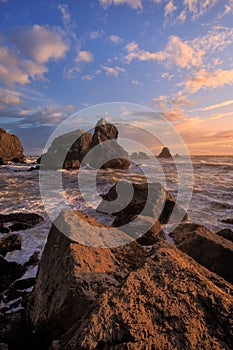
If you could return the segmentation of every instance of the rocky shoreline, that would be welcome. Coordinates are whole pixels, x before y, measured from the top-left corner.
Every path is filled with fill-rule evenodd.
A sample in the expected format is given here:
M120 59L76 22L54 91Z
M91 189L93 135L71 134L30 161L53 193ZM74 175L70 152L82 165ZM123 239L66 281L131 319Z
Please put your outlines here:
M1 273L1 298L5 301L12 301L10 308L1 310L0 323L0 343L6 344L5 349L18 349L20 345L25 349L75 350L80 349L200 349L231 349L233 342L233 282L231 269L233 261L233 232L213 234L204 226L183 221L170 235L175 244L168 243L161 224L168 221L171 212L169 195L164 195L165 205L164 215L153 226L150 230L136 241L117 248L98 248L90 247L74 242L62 233L53 225L49 233L46 245L40 261L36 279L20 279L29 265L39 263L35 252L27 264L22 265L7 262L3 256L7 251L20 248L21 238L14 231L18 225L25 230L28 225L36 225L42 218L34 214L16 214L0 216L0 226L2 231L7 228L10 232L4 233L0 241L0 247L2 254L0 261ZM130 222L143 204L146 189L135 184L136 194L129 206L115 217L118 222ZM79 230L85 232L85 222L90 223L93 231L87 233L96 235L96 227L103 226L93 218L81 213L77 213L81 223ZM71 231L78 229L70 219L70 213L62 212L58 218ZM115 191L114 186L103 196L105 200L114 200ZM14 311L19 305L14 305L16 297L20 305L19 311Z

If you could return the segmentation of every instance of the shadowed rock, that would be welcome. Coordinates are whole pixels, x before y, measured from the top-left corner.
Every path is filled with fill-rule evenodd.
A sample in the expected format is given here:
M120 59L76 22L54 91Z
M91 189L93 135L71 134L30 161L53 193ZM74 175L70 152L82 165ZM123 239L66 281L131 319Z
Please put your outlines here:
M172 237L179 248L194 259L200 264L204 266L210 270L221 276L231 283L233 283L233 276L232 272L233 260L233 243L209 231L206 227L197 224L185 223L186 224L181 224L169 235Z
M170 148L164 147L160 153L158 157L161 158L172 158L172 156L169 149Z
M21 246L22 242L21 236L18 234L9 234L11 235L7 235L0 238L0 253L3 257L4 256L9 252L16 250L21 250Z

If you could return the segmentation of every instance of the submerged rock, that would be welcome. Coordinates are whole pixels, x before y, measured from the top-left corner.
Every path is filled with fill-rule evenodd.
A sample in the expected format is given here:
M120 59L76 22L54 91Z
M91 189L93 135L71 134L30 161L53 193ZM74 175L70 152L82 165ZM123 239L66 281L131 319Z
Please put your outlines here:
M224 239L208 230L206 227L196 224L186 223L184 224L180 224L170 235L179 248L194 259L200 264L224 278L229 282L233 284L233 276L232 272L233 260L233 243Z
M24 151L21 143L17 136L11 134L6 132L4 129L0 128L0 159L1 157L3 163L7 161L13 161L18 160L18 162L22 162L25 160Z
M228 224L229 224L233 225L233 219L231 218L227 218L229 219L222 219L221 222Z

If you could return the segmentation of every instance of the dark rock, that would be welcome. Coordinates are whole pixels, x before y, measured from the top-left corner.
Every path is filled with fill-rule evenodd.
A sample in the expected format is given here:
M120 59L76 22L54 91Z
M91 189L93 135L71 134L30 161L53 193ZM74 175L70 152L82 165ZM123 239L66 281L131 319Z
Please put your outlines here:
M139 159L149 159L148 155L144 152L140 151L139 152Z
M1 156L0 158L0 165L4 165L5 164Z
M39 257L40 253L39 251L35 251L29 259L24 265L26 267L30 266L34 266L38 264L39 262Z
M3 257L4 256L9 252L16 250L21 250L21 246L22 242L21 236L17 234L9 234L11 235L4 236L0 238L0 253Z
M41 169L40 168L40 166L35 166L37 167L30 167L27 171L29 172L37 170Z
M119 222L124 225L128 223L138 215L141 214L146 204L147 207L142 215L151 217L158 220L163 224L168 222L172 213L173 216L173 222L177 222L179 220L188 218L184 210L176 205L175 198L158 183L147 183L135 184L137 183L130 184L125 181L120 181L111 188L107 194L102 195L103 200L100 204L98 208L99 211L108 212L110 207L110 202L113 215L117 217L118 220L114 221L114 226L120 226ZM133 188L133 193L132 200L128 204L128 197L131 185ZM150 192L150 198L148 198L148 188Z
M161 158L172 158L172 156L169 149L170 148L164 147L160 153L158 157Z
M13 282L19 278L25 273L26 269L26 268L19 264L15 262L9 262L6 260L0 255L0 292L1 292L8 288Z
M137 239L137 242L142 245L145 246L150 246L161 241L165 240L166 238L164 233L161 229L161 227L159 221L153 225L149 231L148 231L143 235Z
M41 155L38 159L37 157L36 163L39 164L41 163Z
M27 326L25 318L25 311L23 310L18 311L18 312L0 316L0 341L1 341L8 344L10 350L11 349L28 349L27 344L27 340L31 337L27 328Z
M120 158L116 158L118 159L113 159L105 163L101 166L101 169L106 169L110 168L117 169L128 169L130 165L130 161L126 159Z
M12 231L16 231L28 229L34 226L43 220L43 218L39 215L35 213L22 213L18 212L20 213L5 214L7 215L0 214L0 225L6 223L10 222L14 223L8 228Z
M1 156L3 162L10 161L16 159L20 162L23 162L25 159L24 153L22 145L17 136L11 134L6 132L4 129L0 128L0 158Z
M130 163L127 159L127 154L117 142L118 132L117 128L112 124L108 123L102 118L97 124L94 130L94 134L93 134L79 130L65 134L54 139L47 153L43 154L41 164L44 169L54 169L54 170L63 168L68 170L73 169L79 169L81 163L87 155L84 162L95 168L107 168L107 167L124 169L129 167ZM94 153L89 151L98 145L98 149ZM105 141L108 141L106 145Z
M217 235L212 233L205 227L201 225L195 224L187 223L185 224L180 224L170 235L174 240L178 247L184 252L190 256L199 263L211 271L214 272L233 284L233 276L232 272L233 260L233 243L224 239Z
M233 225L233 219L231 218L227 218L229 219L224 219L220 221L227 224L229 224Z
M217 235L222 237L232 242L233 242L233 231L231 229L227 228L221 230L215 233L217 234Z
M20 163L20 161L18 157L14 157L11 161L15 163Z
M22 290L27 289L33 287L35 283L35 278L33 277L29 277L31 278L22 279L18 280L13 283L11 288L14 289L18 290Z
M116 127L112 124L108 123L105 119L102 118L97 122L92 139L90 146L90 150L94 150L87 154L87 162L93 167L98 169L100 168L104 169L109 168L126 169L129 167L130 163L127 152L117 143L118 131Z
M50 147L47 152L41 156L40 163L43 169L55 169L53 170L65 168L66 169L70 169L70 165L72 161L77 161L81 162L89 150L90 144L92 140L92 135L79 129L74 131L57 137L53 141Z
M8 350L8 345L4 343L0 343L0 350Z
M11 288L5 292L4 295L5 295L4 300L5 303L9 303L10 301L17 300L17 299L25 297L25 295L28 293L21 291L18 290Z
M137 152L133 152L131 156L131 158L136 160L139 159L139 154Z
M0 222L0 233L9 233L10 231L10 229L6 227L3 226L3 223Z

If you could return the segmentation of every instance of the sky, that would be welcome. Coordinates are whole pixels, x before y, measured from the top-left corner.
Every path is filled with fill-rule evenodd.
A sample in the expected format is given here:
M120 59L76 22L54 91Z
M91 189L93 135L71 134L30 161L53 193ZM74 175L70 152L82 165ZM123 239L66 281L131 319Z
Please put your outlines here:
M52 132L70 115L89 106L110 102L126 102L139 104L159 112L172 123L184 140L192 155L233 154L233 0L80 0L58 1L0 0L0 126L19 137L23 144L26 154L40 154ZM149 121L153 125L153 113Z

